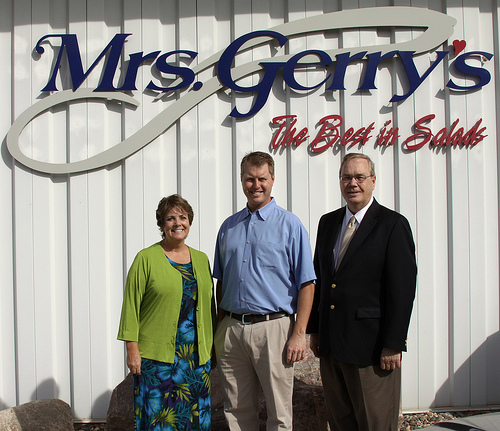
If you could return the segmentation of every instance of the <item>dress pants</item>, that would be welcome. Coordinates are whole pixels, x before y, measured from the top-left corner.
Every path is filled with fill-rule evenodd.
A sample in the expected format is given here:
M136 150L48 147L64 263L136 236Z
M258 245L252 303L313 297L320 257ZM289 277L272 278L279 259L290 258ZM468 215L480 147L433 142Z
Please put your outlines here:
M218 325L214 340L218 367L224 399L225 416L231 431L259 431L259 386L261 386L265 397L267 412L267 431L292 430L292 402L294 371L293 365L286 364L285 346L293 330L293 318L289 316L252 324L243 324L227 315Z
M327 416L331 429L335 431L398 431L401 379L401 368L390 371L383 370L377 365L362 367L356 365L339 362L331 356L320 358L320 368L325 396Z

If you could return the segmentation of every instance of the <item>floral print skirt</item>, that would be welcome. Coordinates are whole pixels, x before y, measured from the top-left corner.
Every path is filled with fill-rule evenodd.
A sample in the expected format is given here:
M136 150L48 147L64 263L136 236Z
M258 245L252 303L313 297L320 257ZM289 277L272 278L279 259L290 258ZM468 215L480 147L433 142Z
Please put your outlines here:
M201 366L198 359L195 315L196 297L196 281L192 275L191 264L181 265L171 262L183 274L183 298L178 326L175 357L174 363L166 363L143 358L141 365L141 375L134 375L134 402L136 431L162 431L166 430L179 431L207 431L211 429L210 373L211 365L211 360Z

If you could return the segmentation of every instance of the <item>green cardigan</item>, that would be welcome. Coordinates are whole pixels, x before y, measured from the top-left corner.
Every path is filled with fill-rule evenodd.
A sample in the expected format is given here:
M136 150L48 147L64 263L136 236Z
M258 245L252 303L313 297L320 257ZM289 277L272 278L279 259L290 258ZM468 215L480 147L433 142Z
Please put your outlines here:
M159 242L140 251L135 258L128 273L124 295L118 338L125 341L137 341L141 357L169 363L174 363L176 335L182 297L182 278L180 272L171 265L165 255ZM213 291L213 281L207 256L202 252L189 248L194 272L198 287L198 298L196 310L198 349L200 361L200 365L204 364L210 359L213 341L213 325L215 314L215 307Z

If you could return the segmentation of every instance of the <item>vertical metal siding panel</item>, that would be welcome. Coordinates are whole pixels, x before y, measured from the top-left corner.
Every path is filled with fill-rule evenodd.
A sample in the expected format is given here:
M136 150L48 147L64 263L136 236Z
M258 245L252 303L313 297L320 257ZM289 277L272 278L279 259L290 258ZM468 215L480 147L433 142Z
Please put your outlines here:
M437 407L450 404L450 398L452 383L449 378L450 370L450 318L449 301L450 271L443 263L450 263L450 231L447 225L450 207L448 193L449 187L447 157L447 152L436 149L429 154L431 159L426 162L431 166L432 177L427 178L424 170L421 175L429 180L426 189L416 184L425 194L425 190L431 191L432 201L424 201L418 206L427 212L419 216L420 222L418 226L419 230L432 223L431 242L422 235L418 239L422 241L418 257L423 259L424 253L429 253L432 257L432 262L427 262L420 267L428 266L428 279L422 279L419 284L429 282L434 286L435 322L434 358L435 380L434 389L435 393L433 403L429 405ZM432 97L433 112L438 116L432 121L432 130L436 133L444 127L447 123L450 100L450 93L446 85L450 76L450 53L444 64L437 67L440 73L435 72L430 76L439 83L441 69L443 65L443 80L441 84L443 98L439 97L440 92L433 92ZM429 0L429 7L434 7L441 12L445 12L445 0L436 6ZM426 371L425 361L427 357L419 360L422 374ZM424 398L420 403L420 407L429 406ZM449 50L450 39L447 44L441 50ZM426 307L425 296L421 300L422 307ZM421 336L421 345L425 346L425 338ZM419 384L425 391L425 382ZM426 314L422 314L422 318L426 319ZM418 155L424 158L425 154Z
M487 326L489 335L485 342L487 358L486 364L490 378L487 383L486 390L487 402L491 405L500 404L500 373L498 373L498 359L500 355L500 335L499 326L500 322L499 311L500 306L498 272L499 265L498 246L497 240L498 234L488 236L491 247L494 247L494 251L486 257L487 261L486 266L488 270L486 284L491 286L488 290L488 298L486 312L488 316ZM491 135L491 147L495 147L496 157L492 156L488 158L488 164L485 168L485 172L489 172L494 178L488 180L496 183L497 191L496 196L489 196L495 204L496 218L492 218L490 213L486 213L487 219L486 224L498 230L499 206L500 156L497 149L500 113L498 109L498 102L500 95L499 78L500 70L499 63L500 59L499 48L499 11L498 2L492 1L493 32L491 36L490 49L495 55L492 60L492 85L495 85L495 91L490 91L490 97L494 98L495 109L487 113L491 120L492 127L488 130Z
M144 215L145 247L162 239L156 223L155 212L160 198L176 193L180 193L180 171L182 167L179 155L179 127L177 122L155 139L142 150L144 167ZM159 56L178 49L190 49L179 43L177 29L179 2L171 0L167 2L161 1L153 1L145 3L143 11L145 19L143 22L142 37L143 48L145 53L161 50ZM181 90L180 94L175 94L168 93L155 102L158 93L147 90L142 97L144 114L142 127L148 127L149 122L185 95L188 90ZM145 90L151 80L157 85L168 85L166 80L158 81L155 67L143 66L141 93ZM175 59L175 55L168 60L172 63ZM181 60L180 65L184 66Z
M83 173L79 175L69 175L68 180L69 193L68 216L69 236L68 241L70 264L70 275L69 279L70 293L70 307L72 392L72 405L75 418L91 418L92 394L91 379L92 369L90 357L91 345L90 336L90 303L89 234L88 174ZM68 144L69 160L74 161L88 157L88 144L89 134L87 125L89 121L88 112L90 104L73 104L69 106L68 125L71 131ZM86 2L75 0L68 0L68 33L77 34L83 66L86 70L93 61L88 53L87 28L86 22L87 10ZM89 82L83 82L83 86L90 87Z
M289 160L289 170L287 178L288 188L288 195L291 197L288 203L288 209L294 213L302 222L307 227L311 224L309 219L310 213L309 209L310 203L309 164L309 155L305 144L297 148L291 147L287 148L285 153ZM297 115L296 134L309 125L308 107L307 100L309 97L316 98L317 91L300 91L287 89L290 91L290 114ZM288 21L294 21L305 18L305 2L302 0L289 0L289 6ZM291 53L296 53L311 49L317 49L308 43L308 37L293 38L288 42ZM295 79L302 85L309 86L315 74L297 68L295 74ZM306 56L305 61L309 61Z
M178 187L178 191L183 197L189 201L196 213L198 209L199 193L199 158L200 144L198 139L199 135L199 123L200 119L199 108L196 107L188 112L179 120L178 147L178 158L177 162L179 183ZM184 49L199 52L199 36L197 32L197 23L196 0L179 1L179 21L178 25L179 45ZM189 242L197 249L199 242L199 233L195 225L190 234Z
M404 71L400 59L396 57L391 62L391 74L392 78L391 93L386 100L387 106L391 108L391 119L391 123L386 126L387 130L398 128L398 138L391 149L391 154L388 149L382 155L382 162L385 168L384 172L377 175L390 175L391 169L394 177L392 188L394 192L391 203L396 211L401 211L400 205L403 192L407 190L404 186L401 191L402 179L400 175L404 175L398 162L405 158L411 157L410 154L404 154L401 149L406 135L411 132L411 127L414 121L414 95L401 103L391 104L389 101L394 94L401 95L408 91L407 84L400 74L404 76ZM417 294L412 315L408 336L408 352L403 354L402 377L402 402L403 408L409 406L416 408L419 404L419 380L421 376L418 367L418 358L419 346L417 337L419 333L418 329L414 329L419 323L418 315L419 307ZM404 30L395 30L392 36L395 47L418 36L422 32L418 28L416 33L406 27ZM411 223L413 214L402 214L410 220L414 241L418 233L415 228L415 224ZM397 2L397 6L410 6L405 2ZM388 165L395 162L395 166L388 167ZM414 166L410 169L414 176ZM385 162L385 156L391 159ZM415 182L412 177L411 184ZM379 176L376 181L381 181Z
M370 133L372 137L366 145L347 146L349 152L361 152L369 156L375 164L377 177L375 195L381 204L394 209L392 200L385 199L384 192L393 177L392 165L394 158L394 154L397 154L397 147L388 149L383 153L374 145L377 134L383 125L382 118L379 111L384 111L383 107L389 105L389 101L392 95L390 82L380 82L381 74L381 67L377 67L376 81L377 90L356 90L363 83L365 62L359 66L359 74L348 91L360 100L359 113L359 122L352 123L352 118L356 116L356 112L346 110L345 121L345 130L353 126L355 132L361 128L367 128L373 121L375 129ZM359 46L370 48L375 45L390 44L390 38L378 30L370 28L364 28L359 30ZM377 2L373 0L359 0L359 8L375 7Z
M267 103L263 107L251 120L253 148L249 148L248 151L256 151L271 152L275 163L275 182L273 188L273 195L278 205L286 209L290 209L292 190L290 184L290 178L293 174L290 164L290 151L278 152L270 151L271 131L269 124L273 116L286 114L290 112L291 100L289 89L285 90L279 85L274 85ZM289 20L286 1L252 0L251 31L256 31L280 25ZM266 60L273 56L272 50L267 46L253 48L251 57L248 61ZM278 50L276 55L280 56L287 53L292 42L291 40ZM241 191L241 185L238 180L238 196L244 199L243 206L247 201ZM253 84L257 84L260 77L256 74L252 75ZM238 100L238 106L242 106L242 109L248 109ZM236 159L239 165L243 154ZM241 129L243 125L237 122L237 127ZM242 110L239 112L247 112Z
M212 217L205 218L201 215L204 201L213 197L213 190L216 174L214 170L216 154L213 147L214 141L218 139L218 128L214 122L216 111L216 96L212 95L196 106L196 113L198 117L196 135L196 140L198 144L197 153L197 176L192 188L196 187L196 193L189 200L195 214L195 219L190 231L188 242L191 246L208 254L208 250L201 249L201 236L207 234L207 230L213 230L217 228ZM212 1L197 2L195 30L196 38L196 50L198 54L198 63L202 61L215 52L216 46L216 29L215 6ZM206 82L211 78L207 71L195 77L195 81ZM192 170L187 166L187 172Z
M436 405L436 392L442 382L446 382L448 375L447 308L441 304L447 304L447 279L440 281L435 279L437 273L446 275L446 271L437 271L439 263L447 253L446 220L446 184L445 158L436 151L431 150L427 144L422 149L399 155L402 162L412 154L416 183L409 184L404 174L406 167L402 169L399 181L401 185L401 210L409 218L417 245L417 259L419 270L417 292L409 340L409 349L416 371L405 370L413 384L404 386L407 390L416 392L417 398L412 399L411 408L420 408L424 406ZM408 138L414 131L411 124L424 116L434 112L437 122L444 120L444 100L435 96L444 90L445 81L442 61L433 72L415 92L413 114L405 124L403 136ZM421 75L428 69L437 56L433 53L424 53L417 65ZM409 211L403 211L404 201L411 194L416 207ZM425 0L411 5L431 9L435 6ZM421 33L422 29L417 29L414 33L414 37ZM436 131L434 121L429 126ZM412 372L416 373L415 377L410 376Z
M468 406L470 402L470 366L468 359L471 353L470 346L470 266L470 229L468 182L468 154L457 149L449 149L447 152L449 167L448 171L450 216L449 220L450 238L450 246L453 250L450 260L450 299L453 313L450 317L451 331L451 363L450 378L452 383L451 404L457 406ZM460 39L464 38L463 30L464 14L461 1L449 1L447 5L447 14L457 18L457 23L453 37ZM466 117L466 95L453 94L450 101L450 120Z
M2 153L4 162L0 167L0 183L2 187L0 191L0 199L2 203L0 210L1 231L5 233L0 248L0 342L3 351L0 357L0 409L4 409L16 403L17 394L16 379L16 344L14 276L13 272L14 264L13 246L14 232L13 207L13 182L12 167L16 164L3 148ZM7 131L12 121L11 115L15 96L12 86L13 71L12 52L14 35L12 18L14 13L12 3L6 3L0 16L0 56L3 60L3 66L0 70L0 92L3 96L2 114L0 118L0 130Z
M67 234L65 213L67 192L65 183L56 181L48 176L33 176L33 217L34 271L36 275L34 281L36 342L36 353L37 357L36 372L37 383L34 394L35 399L48 398L59 398L70 402L69 365L69 352L67 266ZM34 158L39 159L65 161L65 141L58 136L64 136L66 117L64 110L54 115L43 115L32 123ZM41 36L64 31L65 18L61 17L60 9L54 8L46 1L34 3L32 14L35 21L32 25L32 39L29 45L34 46ZM51 58L48 54L33 62L32 83L32 100L36 101L41 89L46 83L48 74L51 69ZM56 132L62 130L62 135Z
M319 121L324 117L338 112L336 101L325 97L327 83L309 93L305 98L303 94L306 111L304 119L297 129L298 132L304 127L308 128L309 139L303 143L296 152L300 151L302 158L301 164L307 167L307 177L303 181L308 184L307 203L303 202L301 210L304 215L300 216L308 232L312 248L314 250L316 239L317 227L320 216L334 209L329 203L335 196L340 194L338 183L335 173L336 167L330 172L324 167L330 164L335 164L338 159L334 155L331 147L320 155L316 157L311 157L312 153L309 146L320 130ZM307 49L330 50L336 47L339 38L329 37L323 34L311 34L306 37ZM324 80L334 69L325 67L322 71L308 72L307 85L313 85ZM305 5L306 17L322 14L322 4L318 0ZM301 166L297 164L296 168L300 170ZM294 208L300 209L296 203Z
M263 149L254 142L253 133L254 128L253 123L253 118L248 118L244 121L232 120L234 140L233 147L233 162L237 168L233 172L234 178L232 179L234 187L233 208L233 212L243 208L246 203L246 199L241 190L239 171L239 164L243 156L248 152ZM252 3L245 0L233 0L234 16L232 40L254 30L252 23ZM230 93L234 104L239 112L248 112L253 101L253 97L236 95L232 90ZM247 63L253 60L253 52L244 52L236 56L235 62L235 66ZM252 77L247 77L238 81L240 86L250 86L255 84ZM281 167L277 167L281 173L285 172Z
M341 159L341 155L339 151L339 142L317 155L309 156L309 170L311 225L309 232L313 250L316 242L317 225L322 214L335 210L343 204L339 186L338 175ZM315 138L321 127L319 120L328 115L337 115L341 113L340 100L340 91L330 91L324 96L322 87L318 94L307 98L308 108L308 126L310 130L310 139L308 144ZM339 48L339 31L331 31L324 35L309 35L309 46L313 46L317 49L331 50ZM337 12L340 8L338 2L329 2L323 5L323 13L330 13ZM329 73L334 73L334 67L329 69ZM327 143L323 141L321 146ZM331 58L335 62L336 58Z
M270 152L270 131L269 124L271 119L276 115L286 114L290 109L290 95L274 84L272 91L276 97L269 97L268 101L256 115L252 117L252 134L253 146L252 151L259 151ZM285 1L253 0L251 14L251 32L274 27L282 24L288 20L287 14L287 6ZM288 208L290 193L289 183L290 167L288 150L280 154L272 151L275 164L275 182L273 188L273 194L278 204L284 208ZM252 61L261 60L265 61L274 55L268 46L253 48L252 53ZM284 55L288 49L288 43L279 49L277 55ZM255 73L252 77L253 84L257 84L260 78ZM241 188L241 184L238 180L238 195L244 198ZM242 160L239 156L237 164Z
M498 178L499 180L498 165L499 152L497 147L498 135L495 127L497 123L496 118L497 92L489 91L485 96L484 104L483 117L488 126L489 144L485 150L485 154L483 159L484 165L479 170L483 169L487 176L486 180L491 186L490 192L485 196L486 202L491 202L492 210L485 213L486 219L485 224L487 228L485 262L485 283L487 300L485 304L485 313L488 318L485 322L487 339L483 342L482 348L486 351L485 366L487 370L486 389L486 404L491 405L500 405L500 373L497 372L498 368L494 359L500 357L500 291L490 286L499 286L499 275L498 271L499 251L497 239L499 238L499 228L498 224L499 216L498 201L495 206L491 197L499 195ZM481 30L484 22L486 30L481 32L481 48L485 47L488 52L494 53L498 57L498 51L496 41L498 41L498 20L496 15L498 8L496 1L482 0L479 3L481 14ZM491 73L492 77L491 90L495 84L498 89L498 58L494 57L486 66Z
M221 213L230 215L232 207L231 203L232 189L231 175L232 171L231 165L232 137L231 128L227 126L227 117L231 108L230 104L222 101L218 94L214 94L200 104L198 110L200 120L199 129L199 200L194 222L199 233L199 244L192 244L208 255L209 261L213 263L216 235L222 219ZM227 0L223 2L202 0L197 2L198 19L197 26L199 57L198 62L203 61L211 55L224 49L231 41L230 34L231 2ZM213 72L210 70L196 77L201 83L213 78Z
M33 225L32 202L33 187L31 173L20 166L14 166L14 203L15 227L14 231L15 251L14 271L15 285L17 344L16 348L18 397L17 402L21 403L33 400L37 381L36 374L36 366L37 362L36 347L35 312L36 308L34 289ZM15 99L13 109L15 118L31 105L31 70L30 53L31 29L29 25L21 25L31 21L27 20L31 13L31 1L17 1L14 5L14 78L13 83ZM28 125L20 138L20 145L25 154L31 154L32 129Z
M143 151L141 150L123 161L122 180L123 185L121 209L123 251L120 253L115 249L116 254L122 255L122 284L111 287L117 294L117 301L115 306L120 314L123 298L123 294L127 272L136 254L145 244L144 235L145 231L144 220L144 175ZM125 59L132 53L143 51L143 23L145 19L143 15L143 2L137 2L133 0L124 0L123 5L123 33L132 33L124 47ZM127 139L143 127L144 96L141 91L145 88L144 81L149 79L150 75L147 66L142 66L138 71L136 85L139 91L134 93L134 97L141 101L140 105L134 109L123 108L122 121L122 139ZM125 343L116 339L119 322L119 315L114 323L111 341L113 345L119 345L121 350L121 361L114 364L117 371L121 372L120 378L123 379L129 372L126 363ZM145 53L151 52L144 48Z
M121 254L110 252L123 249L121 242L113 242L115 228L121 231L120 219L113 220L114 207L121 208L121 166L116 166L88 173L89 237L89 253L90 329L90 351L92 404L91 414L93 418L105 418L109 398L111 394L109 389L112 373L108 366L112 366L113 355L107 347L110 339L114 338L116 331L115 324L112 329L108 320L110 304L109 290L111 282L115 280L111 271L114 266L114 259L121 260ZM87 4L89 44L88 55L92 62L116 33L121 31L118 18L123 14L117 1L103 3L97 0L89 0ZM119 142L121 137L121 122L120 113L103 104L89 104L89 129L88 134L89 156L99 153ZM98 77L95 70L88 78L95 89ZM122 283L121 278L115 282Z
M491 196L498 196L496 163L497 155L496 135L493 126L495 122L493 115L495 104L492 91L479 91L467 95L467 120L462 124L465 132L475 125L479 118L483 119L482 126L486 126L487 138L468 152L469 156L470 229L470 251L471 273L470 285L471 295L471 356L469 360L471 367L471 406L481 406L489 404L487 387L490 381L500 382L497 372L491 374L492 370L488 368L489 343L488 337L498 330L498 311L492 316L486 313L489 296L490 286L494 285L498 286L498 271L494 274L488 270L488 258L491 254L491 263L498 262L498 222L498 207L491 207ZM467 12L467 19L464 24L464 36L469 45L467 51L480 49L492 53L494 49L491 38L493 27L491 3L477 0ZM493 73L493 62L484 61L483 67ZM488 322L492 317L497 323L493 328L489 328ZM480 66L482 59L468 62ZM499 297L495 294L491 299L495 300ZM500 397L496 397L497 402Z
M213 95L207 100L214 101L214 125L215 129L208 137L204 136L201 146L208 145L215 154L215 162L212 168L214 172L214 183L210 185L208 192L203 177L200 177L200 204L199 217L201 241L200 245L202 250L207 254L212 265L214 254L216 236L220 225L226 217L232 214L234 205L233 196L241 191L239 184L239 176L233 176L233 172L238 172L238 167L233 165L233 150L234 146L233 133L233 127L234 121L229 115L231 108L230 98L227 90L220 94ZM215 35L213 52L200 53L200 61L204 60L210 55L226 48L233 39L232 30L234 24L233 5L232 0L215 1L214 6L217 19L216 26L213 30ZM214 228L210 230L204 228L206 220L213 224Z
M214 187L216 207L209 203L205 208L202 200L200 204L200 220L210 216L207 211L214 215L215 229L211 232L202 232L201 248L209 253L209 260L213 263L216 236L220 225L225 218L233 212L234 204L232 199L234 194L241 193L241 188L239 180L239 174L233 176L233 172L239 173L239 165L233 163L233 154L235 143L233 129L234 122L229 115L231 111L231 103L228 103L228 96L215 96L217 103L216 128L217 132L214 144L214 148L217 153L215 168L216 174ZM215 52L225 49L233 39L231 30L234 24L233 0L227 0L224 2L216 1L217 9L216 47ZM205 193L200 194L206 200ZM222 98L224 102L220 103Z
M362 76L363 66L360 61L354 61L347 66L344 81L344 86L345 90L340 90L339 93L341 104L339 113L342 117L344 121L340 129L342 136L351 128L355 131L359 129L363 126L363 96L357 89L359 86L360 76ZM355 48L362 46L361 35L363 31L355 28L341 31L341 48ZM340 144L341 151L336 155L341 158L346 154L351 152L362 153L367 149L361 149L356 145L350 144L343 146L341 141ZM342 10L355 9L359 8L359 2L351 2L342 0ZM374 196L378 197L381 191L380 184L378 184L374 192ZM375 160L376 165L378 160Z
M145 224L144 185L146 178L144 163L144 150L140 150L132 156L127 158L123 162L123 192L122 200L123 240L124 244L122 270L124 278L137 252L146 245L145 234L146 228ZM156 45L152 47L143 42L145 30L148 26L148 6L150 2L138 2L134 0L126 0L123 5L124 15L123 32L131 33L124 48L125 58L134 53L143 51L147 53L159 49ZM141 66L138 72L136 84L138 90L132 95L140 101L140 105L134 109L125 108L123 114L123 139L129 138L135 133L142 128L144 119L148 96L143 94L143 90L151 78L148 66ZM122 296L119 302L121 308L125 279L120 289ZM156 172L155 164L147 167ZM129 373L124 362L123 373ZM116 334L118 331L118 322L116 322Z
M420 384L420 396L419 407L447 405L449 401L449 355L448 274L441 262L447 262L448 249L447 214L448 210L446 152L438 149L427 151L423 149L416 152L417 168L417 190L418 200L417 209L418 219L417 223L418 233L417 239L419 246L417 252L419 266L418 299L420 306L419 345L423 347L419 352ZM446 125L446 115L449 98L445 87L449 74L448 69L449 55L436 68L423 84L428 90L428 94L422 93L415 107L415 120L431 113L436 114L436 118L428 125L435 134ZM426 376L429 372L428 361L433 361L432 380ZM430 8L439 7L430 1L421 5ZM425 349L431 339L433 349ZM433 52L430 56L431 63L436 58ZM436 50L448 50L447 45Z

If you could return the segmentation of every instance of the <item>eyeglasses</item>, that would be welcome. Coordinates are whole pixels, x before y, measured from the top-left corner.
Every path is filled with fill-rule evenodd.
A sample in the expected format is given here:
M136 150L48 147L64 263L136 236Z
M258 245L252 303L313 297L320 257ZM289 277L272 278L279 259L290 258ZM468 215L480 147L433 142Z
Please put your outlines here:
M356 183L360 184L364 182L367 178L375 176L373 175L367 175L369 176L363 175L350 176L348 175L344 175L339 177L341 182L346 184L350 183L352 179L354 179Z

